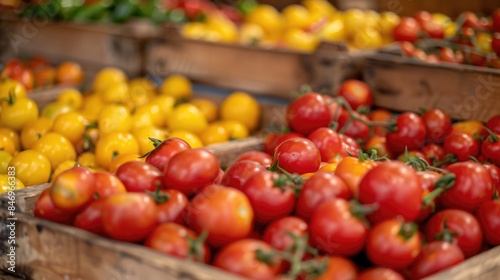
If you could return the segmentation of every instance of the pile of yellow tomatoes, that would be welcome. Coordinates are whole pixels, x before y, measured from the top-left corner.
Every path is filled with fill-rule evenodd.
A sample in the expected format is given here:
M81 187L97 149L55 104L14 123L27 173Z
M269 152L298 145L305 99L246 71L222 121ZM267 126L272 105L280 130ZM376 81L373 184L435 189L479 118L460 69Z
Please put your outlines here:
M220 106L210 99L193 96L192 84L186 77L179 75L172 75L166 78L159 87L146 78L138 78L129 80L124 72L118 68L108 67L97 73L89 90L84 94L73 88L65 89L54 102L50 103L43 108L39 108L19 82L12 80L5 80L0 83L0 183L4 186L8 186L8 172L14 168L18 188L50 182L59 173L76 165L84 166L97 171L108 171L113 172L123 163L134 160L142 160L141 156L151 151L155 146L151 138L163 140L169 137L181 138L195 148L248 137L250 133L256 131L260 124L260 106L252 96L243 92L235 92L225 97Z

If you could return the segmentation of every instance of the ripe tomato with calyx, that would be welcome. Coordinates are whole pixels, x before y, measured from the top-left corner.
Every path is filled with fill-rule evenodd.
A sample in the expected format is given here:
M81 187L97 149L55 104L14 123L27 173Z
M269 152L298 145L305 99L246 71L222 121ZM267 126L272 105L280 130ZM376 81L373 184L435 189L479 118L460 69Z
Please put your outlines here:
M61 209L55 206L51 197L51 189L47 187L40 195L37 199L34 205L34 216L40 218L50 221L62 224L71 224L75 214Z
M497 165L500 166L500 134L497 134L491 133L491 135L487 137L487 139L482 143L481 150L481 154L483 155L484 159Z
M343 82L340 87L337 95L344 98L346 100L353 110L357 110L361 107L371 107L373 103L373 95L369 87L365 82L357 80L348 80Z
M445 139L443 146L445 154L451 154L455 156L458 161L466 161L470 160L470 156L477 157L480 151L480 141L476 140L471 136L467 134L458 132L453 132L448 135Z
M115 194L125 193L127 190L124 185L119 178L112 174L107 172L94 172L95 182L95 192L99 199L103 199Z
M122 164L116 171L116 175L124 185L128 192L136 192L153 191L162 186L162 173L155 167L147 163L138 161L133 161Z
M221 184L225 186L233 187L241 190L247 181L254 175L262 171L266 170L266 167L256 162L247 160L244 160L236 162L227 169L222 179Z
M187 197L182 193L176 190L171 189L163 190L157 189L154 193L150 192L149 193L153 198L158 206L157 209L157 216L159 224L166 223L176 223L182 225L185 223L184 219L186 211L189 201Z
M394 156L397 156L404 152L406 149L411 150L416 150L422 147L424 144L427 133L424 121L417 114L406 112L398 116L395 120L395 127L391 129L392 131L386 134L387 142L391 150L394 154Z
M443 241L434 241L428 243L423 246L420 254L415 261L410 271L411 279L421 279L451 267L464 261L464 256L461 250L457 245Z
M445 153L444 148L440 145L430 143L432 144L428 144L421 149L421 151L424 155L426 159L428 159L431 166L434 162L438 162L443 160Z
M343 134L356 140L362 142L366 141L370 135L370 127L364 122L368 122L368 117L360 114L356 112L352 112L354 116L364 121L362 121L355 119L351 121L351 117L346 110L342 110L337 121L338 121L338 131L343 133Z
M341 139L342 143L342 148L339 154L342 157L353 156L359 154L357 153L362 151L360 146L356 141L356 140L348 136L343 134L339 134L339 138Z
M422 191L422 197L423 199L431 192L435 189L435 184L442 176L441 174L433 171L428 170L426 171L422 171L416 172L421 181ZM434 203L433 199L428 205L424 203L415 222L419 222L423 221L430 216L433 211L432 203Z
M304 174L311 172L316 172L319 168L321 161L321 157L320 152L313 142L304 138L292 138L281 143L274 151L272 165L276 164L282 169L290 173Z
M395 41L403 41L416 42L419 38L419 33L421 29L418 22L415 19L407 17L403 17L400 21L398 25L393 29L393 37Z
M341 151L342 144L337 132L330 128L326 127L322 127L315 130L309 134L307 138L315 144L319 151L321 156L321 160L324 162L332 162L336 160L337 154Z
M452 128L451 119L446 113L441 110L437 109L429 109L422 115L422 119L424 122L426 129L426 136L427 140L437 144L443 143L447 135L451 132Z
M374 161L367 159L359 159L353 156L349 156L344 158L339 162L335 171L335 175L342 179L348 187L351 193L354 197L358 197L358 191L361 180L366 173L377 165Z
M382 157L386 157L390 159L393 158L392 154L388 147L386 138L387 137L378 135L374 135L374 136L367 140L365 144L364 145L364 149L366 153L371 154L375 151L377 152L377 156Z
M170 159L178 153L182 151L187 150L191 148L187 142L181 139L177 138L169 138L165 140L158 143L158 141L154 141L155 144L159 144L146 156L145 162L154 166L159 170L163 172L165 167L168 163Z
M63 210L70 212L76 212L86 206L93 198L95 191L95 178L93 173L87 168L78 166L64 171L57 176L53 181L50 191L51 198L55 206Z
M291 216L287 216L274 221L267 225L264 231L262 239L267 243L277 250L284 251L291 248L295 243L294 238L289 234L291 234L295 237L303 237L307 235L308 231L308 224L303 220L297 217Z
M286 113L287 123L293 131L307 135L316 129L322 127L328 127L328 126L332 120L332 114L324 98L318 93L311 92L300 96L289 105Z

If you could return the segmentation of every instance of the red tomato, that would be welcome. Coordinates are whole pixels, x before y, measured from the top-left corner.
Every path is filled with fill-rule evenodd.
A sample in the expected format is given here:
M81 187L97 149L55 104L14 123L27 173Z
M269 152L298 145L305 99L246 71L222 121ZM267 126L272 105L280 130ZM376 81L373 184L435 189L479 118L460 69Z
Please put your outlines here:
M139 161L131 161L123 164L116 170L116 175L124 185L128 192L135 192L154 191L161 186L162 173L155 167L147 163Z
M441 24L434 20L429 20L421 25L422 29L430 38L437 39L443 39L445 36L445 32L444 28Z
M82 167L74 167L60 173L54 180L50 189L50 194L52 201L56 207L69 212L75 212L86 206L93 198L95 191L95 178L93 173L88 168Z
M404 56L411 57L413 57L415 53L416 49L415 45L413 43L406 41L400 41L399 44L402 52Z
M418 158L422 159L428 163L429 163L429 161L422 152L418 151L408 151L407 154L401 154L397 159L398 161L405 162L405 163L409 161L407 160L414 158Z
M271 165L272 161L272 157L268 153L259 151L249 151L240 155L235 161L235 163L240 161L247 160L253 161L259 163L265 167L269 167Z
M347 111L343 110L338 119L339 128L338 126L339 131L344 130L343 134L359 141L366 141L370 134L370 130L369 126L362 122L363 121L355 120L349 122L350 117ZM354 115L362 119L367 122L368 121L368 117L359 114L354 112Z
M485 241L489 244L495 246L500 244L500 200L490 200L483 203L478 209L476 213L476 217L480 224L483 232Z
M282 251L286 250L290 248L294 245L294 240L290 234L292 234L297 237L304 237L308 232L308 227L307 223L303 220L299 218L291 216L287 216L274 221L267 226L263 234L263 240L274 248L278 250Z
M482 53L474 52L469 52L468 55L468 62L473 65L481 67L486 67L487 65L487 58L486 56L481 54Z
M266 135L264 141L264 146L263 148L264 152L270 155L272 154L274 150L278 145L278 139L283 135L282 133L272 132L267 134Z
M416 42L419 38L420 27L418 23L415 19L407 17L402 17L399 23L399 24L394 27L393 32L393 37L395 41L403 41Z
M462 262L464 259L464 255L458 246L442 241L435 241L425 244L422 248L421 252L411 269L411 274L412 279L421 279L451 267Z
M187 209L186 222L195 232L200 233L204 230L208 231L207 243L213 247L220 247L248 236L252 230L252 224L254 215L251 204L245 194L238 190L233 188L224 187L219 185L210 185L206 187L192 199Z
M105 236L104 227L102 223L102 214L105 203L105 199L99 199L94 201L76 215L73 224L74 226L98 235Z
M374 267L376 268L371 268L363 271L357 276L356 280L404 280L404 277L400 274L394 270L388 268L382 267Z
M423 147L421 150L424 155L426 159L428 159L431 165L435 162L437 162L442 161L445 155L444 149L441 145L433 144L432 143Z
M321 203L334 198L340 198L348 200L352 198L352 194L348 186L338 177L332 173L328 172L320 172L315 174L305 181L303 185L297 200L296 213L297 215L305 220L309 220L313 212Z
M26 66L34 71L37 71L38 69L50 66L50 63L47 58L46 58L42 56L33 56L26 64Z
M191 148L189 144L183 140L178 138L168 138L160 143L157 147L150 152L145 159L145 162L155 167L159 170L163 172L165 167L173 156L182 151L187 150Z
M493 163L499 166L500 166L500 134L495 134L497 135L492 135L487 138L483 143L481 149L481 153L484 157L484 159Z
M472 213L484 202L491 199L493 196L494 190L493 181L487 169L480 164L469 161L452 164L446 168L447 170L456 176L454 185L442 194L439 198L442 205L448 208L452 208L461 209Z
M377 153L377 155L381 157L384 156L388 158L393 158L392 153L391 153L387 144L387 141L385 136L375 135L367 141L364 146L365 146L365 151L369 154L371 154L374 149Z
M111 196L105 200L102 212L102 224L107 235L114 239L122 241L135 242L143 240L157 225L157 206L154 200L148 195L144 193L124 193Z
M492 17L492 31L498 33L500 33L500 8L497 8L492 14L491 19Z
M176 189L184 193L185 195L190 196L202 188L214 182L219 173L220 167L217 158L210 152L204 149L189 149L178 153L172 157L165 169L164 176L164 185L168 188Z
M441 178L443 176L442 175L436 172L432 171L420 171L416 173L419 177L422 183L422 198L425 198L427 194L434 190L437 180ZM416 220L414 221L419 222L424 221L433 211L433 209L431 205L430 205L426 207L422 207L418 216Z
M421 236L418 230L418 226L413 223L406 223L400 219L395 218L377 224L371 229L366 242L366 253L371 262L377 265L394 269L401 269L409 267L414 262L421 250Z
M425 228L426 237L428 242L438 240L437 235L443 231L445 221L449 231L456 234L453 239L464 254L466 258L470 257L478 253L481 249L483 238L482 230L479 223L473 215L462 210L454 209L446 209L448 210L443 210L433 215L428 221Z
M369 115L368 116L369 120L376 122L386 123L390 121L393 117L392 113L390 111L383 109L376 109L372 111L371 111ZM382 136L385 136L387 131L386 127L382 126L376 126L373 128L374 134Z
M360 145L352 138L343 134L339 134L339 136L342 142L342 148L340 152L341 157L346 157L350 154L351 155L356 156L361 149Z
M346 258L337 256L330 256L324 257L319 259L318 261L328 261L327 266L325 271L320 275L312 279L317 280L346 279L356 279L357 270L356 267L352 261Z
M182 259L188 259L196 261L201 261L207 263L209 260L210 255L208 247L204 243L200 243L200 240L194 241L197 237L193 231L181 225L173 223L163 223L154 229L144 242L146 246L167 255L173 256Z
M463 27L467 27L471 28L475 30L481 29L481 26L480 26L478 17L474 13L467 11L466 11L462 13L461 12L460 17L463 17Z
M496 189L500 194L500 169L496 166L495 165L486 163L487 164L483 164L483 165L488 171L489 172L492 179L493 183L496 188Z
M288 215L293 211L295 203L295 193L292 187L288 184L284 184L280 183L280 179L287 176L265 170L264 171L258 172L247 180L245 184L241 187L241 191L247 196L252 206L254 214L255 222L261 224L265 224Z
M335 173L340 179L342 179L349 188L351 193L354 197L358 196L359 183L363 177L368 171L376 166L376 162L369 160L360 161L357 157L346 157L340 161L336 168Z
M279 167L291 173L303 174L312 172L316 172L319 168L321 161L321 156L319 151L312 141L304 138L292 138L280 144L275 150L273 156L273 165L278 161Z
M236 162L228 168L224 174L221 184L225 186L229 186L237 189L241 189L249 178L258 173L267 169L264 166L256 162L247 160L243 160Z
M16 58L7 61L4 65L1 75L2 78L11 78L17 76L19 76L22 71L23 67L24 67L22 61Z
M324 127L315 130L308 135L308 139L313 142L320 152L322 162L331 162L335 161L338 153L339 153L342 146L341 141L337 132L330 128Z
M409 150L417 150L423 146L426 138L427 131L423 119L416 114L408 112L403 113L396 118L396 130L392 132L387 133L386 136L388 145L394 154L394 156L397 156L405 151L406 147Z
M34 206L34 216L40 218L53 222L64 224L71 224L74 216L73 213L68 212L60 209L55 206L51 198L50 192L50 188L46 188L40 195L36 200Z
M352 256L357 254L363 249L368 232L368 228L366 224L355 216L357 213L353 212L353 209L349 202L343 199L331 199L319 205L313 212L309 225L310 238L312 244L317 248L330 255Z
M487 121L486 125L493 133L500 134L500 115L497 115L492 117ZM488 135L487 133L486 135Z
M123 193L127 192L125 187L118 177L110 173L106 172L94 172L95 182L95 191L99 199L103 199L115 194Z
M171 223L184 224L184 218L189 201L187 197L182 193L176 190L170 189L168 190L162 190L154 195L155 201L158 205L157 210L157 219L159 223Z
M425 112L422 116L422 121L423 119L426 129L426 139L434 143L439 143L437 144L443 143L447 135L451 132L452 128L451 119L447 114L442 111L438 109L430 109Z
M365 82L357 80L347 80L342 83L339 88L337 95L344 98L346 100L353 110L357 110L360 106L367 107L371 107L373 103L373 95L369 87Z
M359 192L358 199L363 204L378 204L378 208L372 213L368 217L372 222L377 223L382 221L400 216L407 221L412 221L416 219L421 209L422 199L422 188L420 179L413 169L400 162L392 161L394 162L382 162L367 172L362 179L359 185ZM404 187L401 183L404 182Z
M18 75L14 75L10 76L10 78L19 82L25 87L26 91L30 91L33 89L34 85L34 74L32 70L24 67L22 67L21 70Z
M469 156L477 157L479 153L480 146L477 140L476 140L471 136L467 134L458 132L454 132L447 136L443 145L446 154L452 154L456 156L459 161L465 161L470 160Z
M453 50L452 49L447 47L444 47L439 49L439 57L441 61L451 63L456 63L454 64L461 63L461 62L457 57Z
M268 262L260 260L256 252L259 250L270 253L271 249L270 245L262 241L253 239L243 239L230 244L219 252L215 257L213 264L216 267L241 276L252 279L274 279L280 272L281 264L281 260L276 258Z
M317 93L307 93L297 98L288 106L286 114L287 122L291 129L299 133L308 134L320 127L328 127L332 119L332 115L327 104L322 96Z
M429 12L425 11L417 11L413 14L413 18L421 25L422 25L427 22L432 20L432 16Z

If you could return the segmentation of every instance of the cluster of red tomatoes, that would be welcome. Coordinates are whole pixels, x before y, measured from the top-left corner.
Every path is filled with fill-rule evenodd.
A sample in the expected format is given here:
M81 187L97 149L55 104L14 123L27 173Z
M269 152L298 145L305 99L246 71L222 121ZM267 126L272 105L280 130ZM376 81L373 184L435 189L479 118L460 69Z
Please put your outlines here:
M208 263L226 271L254 279L419 279L450 267L492 246L500 244L500 201L494 199L494 193L500 189L500 173L496 164L500 164L500 117L494 118L484 126L475 122L464 122L453 125L445 113L438 110L429 110L421 116L413 113L403 113L395 118L387 111L375 110L367 114L372 98L371 91L362 81L346 81L335 98L311 92L300 96L289 105L286 116L290 132L268 134L262 151L253 151L241 154L227 170L222 171L215 156L204 149L192 149L183 140L172 138L163 141L146 157L145 162L128 162L119 167L115 174L91 171L82 167L75 167L59 174L48 189L44 191L35 204L35 216L56 222L73 225L91 232L117 240L138 243L172 256ZM491 163L477 163L472 159Z

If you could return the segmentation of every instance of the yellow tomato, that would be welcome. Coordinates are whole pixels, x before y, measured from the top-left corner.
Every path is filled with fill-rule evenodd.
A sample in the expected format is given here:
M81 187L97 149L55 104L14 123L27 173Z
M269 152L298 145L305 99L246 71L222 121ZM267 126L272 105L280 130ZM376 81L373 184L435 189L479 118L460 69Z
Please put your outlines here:
M58 116L64 113L70 112L74 111L74 109L71 105L61 103L53 102L54 103L50 103L43 108L41 114L42 117L46 117L51 119L53 120Z
M318 38L314 35L297 28L294 28L287 30L283 36L283 41L286 46L291 49L306 52L313 52L316 48L318 46L319 42Z
M91 122L96 121L103 107L105 106L98 94L90 94L92 95L88 95L84 96L82 108L80 111L82 114L87 120Z
M492 35L489 33L483 32L479 32L476 36L475 44L477 48L483 52L488 53L494 52L492 50Z
M243 139L248 137L249 135L249 131L247 127L241 122L239 121L230 120L227 120L223 121L217 122L225 128L228 133L229 139L229 140L238 139Z
M9 128L4 127L0 127L0 133L1 133L8 136L8 137L12 139L16 149L17 150L19 151L21 148L21 144L19 134L15 131Z
M203 143L201 139L195 134L191 132L184 130L174 130L167 136L170 138L179 138L185 141L189 144L191 148L198 148L203 147Z
M139 154L128 153L126 154L121 154L115 157L110 164L108 171L112 173L115 173L118 168L123 164L127 162L134 161L143 161L145 160L138 155Z
M239 42L246 45L254 45L263 40L265 36L264 31L259 25L252 23L243 23L240 28L239 35Z
M106 67L98 72L95 77L93 83L92 88L94 92L100 92L104 90L109 86L116 83L122 83L127 81L127 77L125 73L120 69L115 67Z
M218 109L216 104L210 100L209 99L201 98L193 98L189 103L197 107L202 113L205 117L208 122L212 122L216 120L217 119Z
M204 130L207 126L207 121L202 112L198 108L191 104L182 104L174 108L173 112L169 115L167 119L167 123L168 127L172 130L186 130L194 133L198 133Z
M364 22L365 18L365 14L362 10L356 9L349 9L343 13L343 18L345 30L348 37L351 37L355 35L361 26Z
M52 174L51 179L50 181L53 182L56 177L62 172L66 170L70 169L78 165L79 164L75 161L68 160L59 164Z
M219 35L220 42L234 43L238 41L238 30L234 22L222 15L215 14L208 17L206 21L207 27L211 30L215 32Z
M131 130L136 129L141 127L150 126L154 126L153 116L152 115L148 110L134 110L133 114L131 116Z
M246 19L247 22L259 25L264 31L266 35L272 38L280 35L283 29L284 25L284 20L281 14L272 6L265 4L256 6L247 16Z
M14 156L9 164L9 168L11 166L15 168L15 175L25 186L29 186L42 184L48 182L51 172L51 166L50 162L47 157L43 154L37 151L33 150L26 150L21 152Z
M10 97L11 93L15 99L24 98L26 97L26 90L24 86L19 82L15 80L11 79L6 79L0 83L0 98L3 99L7 99Z
M457 26L455 22L453 22L449 24L445 27L445 37L447 38L451 38L455 36L457 30Z
M40 138L51 130L53 122L52 120L46 117L41 117L36 120L30 123L26 124L23 128L21 132L21 144L24 149L30 149L34 144Z
M36 141L31 149L39 152L45 155L51 164L52 170L56 169L58 165L64 161L69 160L76 161L76 153L75 149L69 140L61 134L53 132L49 132L44 135L38 140Z
M7 174L7 167L12 158L13 158L12 154L2 150L0 150L0 174Z
M229 135L227 131L222 125L216 124L211 124L200 133L199 132L199 136L205 146L220 143L227 142L229 139Z
M330 17L336 13L336 9L335 8L331 3L326 0L302 0L302 5L306 7L310 12L316 14L320 14L327 17Z
M15 154L17 151L15 147L14 141L7 135L4 133L0 132L0 150L5 151L11 154Z
M308 27L312 24L311 20L311 16L308 9L303 6L297 4L289 5L282 10L282 14L284 18L286 24L288 28L299 28L303 29Z
M164 80L159 89L159 93L168 96L170 96L176 99L182 99L187 100L192 97L192 85L189 79L184 76L180 75L171 75Z
M380 23L380 15L378 12L371 10L365 10L364 12L363 10L364 16L364 20L360 23L359 28L367 28L369 27L374 29L378 31L378 30Z
M17 99L9 99L9 101L4 101L2 104L0 114L0 122L6 127L16 131L20 131L25 124L32 122L38 118L39 111L37 106L35 102L28 98L21 98Z
M17 178L10 176L6 174L0 174L0 184L1 188L0 190L0 194L9 192L10 191L17 190L25 188L25 185Z
M156 96L156 92L155 86L152 81L145 78L137 78L130 81L128 87L129 91L130 101L136 106L144 105L151 101Z
M95 153L89 152L85 152L80 155L79 155L77 159L77 163L82 166L87 167L93 169L98 167L98 166Z
M169 114L172 112L175 105L175 98L174 98L170 96L163 95L159 95L161 96L157 96L149 103L154 104L155 104L159 106L162 113L165 121Z
M234 92L226 98L223 101L220 108L220 116L222 120L231 120L238 121L245 125L250 131L252 131L258 128L260 122L261 112L260 106L255 98L248 94L243 92Z
M108 169L111 163L112 159L118 155L128 153L135 154L139 154L139 146L137 141L132 134L128 133L120 132L112 132L101 137L97 142L95 152L98 165L106 169Z
M440 13L433 13L432 15L432 19L443 26L446 26L452 22L451 18L448 16L444 14Z
M152 103L147 103L149 104L142 105L136 108L135 110L135 114L142 114L147 112L151 117L152 122L154 126L161 127L165 126L165 118L164 114L165 114L161 109L159 105Z
M144 155L154 149L153 142L149 138L149 137L157 139L161 141L165 140L167 136L166 131L153 126L143 126L145 127L138 128L133 130L132 133L139 145L140 154Z
M364 49L371 49L379 47L383 45L383 40L380 34L374 29L370 27L367 27L360 30L355 34L353 39L352 44L355 48Z
M95 92L101 97L102 101L106 104L117 103L123 103L127 102L130 98L128 85L126 81L122 81L124 82L117 82L109 85L103 90L99 92Z
M74 145L76 145L83 138L83 134L85 130L88 123L81 113L75 112L69 112L60 115L54 120L51 131L59 133L64 136Z
M400 21L400 17L396 14L392 12L382 12L380 15L380 19L378 27L378 29L381 35L385 37L389 37L392 38L392 34L394 27L398 25Z
M68 88L61 92L62 93L58 96L57 101L58 103L65 104L70 106L74 109L78 109L82 106L83 100L83 98L81 92L76 89L72 88Z
M116 104L109 104L104 107L100 113L98 119L98 127L100 131L104 134L108 134L112 132L127 132L131 130L132 124L132 119L129 112L125 106Z
M334 163L330 163L326 164L319 169L318 172L334 172L336 169L338 165L338 162L332 162Z
M338 19L334 19L327 23L320 31L319 35L322 40L329 41L343 41L347 38L346 37L343 20Z
M191 22L184 24L181 28L181 32L182 36L183 36L190 39L201 39L205 38L207 31L208 28L206 24L199 22Z

